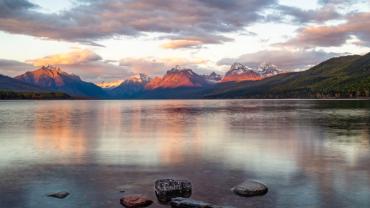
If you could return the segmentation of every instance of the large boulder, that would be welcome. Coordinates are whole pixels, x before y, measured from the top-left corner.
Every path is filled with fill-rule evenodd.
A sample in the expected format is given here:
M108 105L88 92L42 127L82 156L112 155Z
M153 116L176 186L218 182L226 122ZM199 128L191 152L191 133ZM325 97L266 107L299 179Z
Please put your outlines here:
M120 201L121 205L122 205L127 208L140 208L150 206L153 202L153 201L149 199L142 195L129 195L121 198Z
M172 198L181 197L188 198L191 196L192 190L192 186L190 181L184 180L163 179L162 179L155 181L155 193L157 197L160 202L165 203L169 202Z
M248 197L262 195L266 194L268 191L268 190L267 186L257 181L246 181L236 186L231 189L232 191L233 192L238 195Z

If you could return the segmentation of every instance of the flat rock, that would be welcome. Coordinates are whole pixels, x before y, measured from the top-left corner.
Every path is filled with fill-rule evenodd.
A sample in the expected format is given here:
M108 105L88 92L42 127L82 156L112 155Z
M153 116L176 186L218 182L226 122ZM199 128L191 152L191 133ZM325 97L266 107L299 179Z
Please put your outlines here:
M162 179L155 181L155 193L157 197L160 202L164 203L168 202L173 198L179 197L188 198L191 196L192 192L192 186L190 181L184 180L165 179Z
M187 198L178 197L176 198L171 199L171 203L170 203L172 208L232 208L234 207L228 206L221 206L215 205L205 202L191 199Z
M243 183L236 186L231 189L235 194L242 196L248 197L262 195L266 194L268 191L268 190L267 186L257 181L245 181L247 182L243 182Z
M150 206L153 202L153 201L149 199L142 195L129 195L122 197L120 200L121 205L122 205L127 208L138 208Z
M52 197L60 199L63 199L70 195L70 193L66 192L57 192L55 193L51 193L46 196L51 197Z

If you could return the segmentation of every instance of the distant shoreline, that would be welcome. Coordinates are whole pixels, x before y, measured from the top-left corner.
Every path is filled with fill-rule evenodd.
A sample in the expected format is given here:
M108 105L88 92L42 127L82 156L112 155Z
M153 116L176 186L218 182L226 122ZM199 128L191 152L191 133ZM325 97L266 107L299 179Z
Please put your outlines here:
M59 92L24 92L6 91L0 91L0 100L66 100L73 99L73 97L65 93Z
M14 100L15 101L19 100L30 101L38 100L42 101L55 100L65 100L78 101L89 100L94 101L92 100L101 101L145 101L166 100L293 100L291 101L298 100L324 100L331 101L360 100L370 100L370 97L350 98L146 98L118 99L108 99L86 98L76 98L72 97L68 98L53 97L50 97L46 98L0 98L0 101L10 101Z
M65 93L61 92L20 92L0 90L0 100L117 100L115 101L122 100L370 100L370 97L360 96L348 96L352 94L342 97L324 96L322 94L319 97L313 96L315 94L308 94L312 96L292 97L279 95L271 96L271 94L265 96L256 94L252 96L251 95L230 97L226 96L205 96L203 97L199 96L191 97L187 96L181 97L182 96L166 97L144 97L120 98L107 98L85 97L81 97L71 96Z

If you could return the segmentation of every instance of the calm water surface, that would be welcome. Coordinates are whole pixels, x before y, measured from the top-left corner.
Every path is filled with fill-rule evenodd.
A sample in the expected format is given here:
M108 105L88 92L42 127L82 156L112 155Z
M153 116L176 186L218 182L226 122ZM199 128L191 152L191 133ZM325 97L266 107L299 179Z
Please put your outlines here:
M186 178L193 182L193 198L221 205L230 205L241 208L280 207L288 208L305 207L309 208L318 207L370 207L370 101L347 101L277 100L205 100L187 101L178 100L172 101L0 101L0 208L11 208L63 208L83 208L119 207L120 189L125 189L127 193L143 193L154 199L153 188L154 180L165 177ZM265 182L271 190L263 197L245 198L236 196L229 191L231 187L248 179L255 179ZM49 198L44 195L56 191L67 191L72 194L64 200ZM156 203L150 207L165 207Z

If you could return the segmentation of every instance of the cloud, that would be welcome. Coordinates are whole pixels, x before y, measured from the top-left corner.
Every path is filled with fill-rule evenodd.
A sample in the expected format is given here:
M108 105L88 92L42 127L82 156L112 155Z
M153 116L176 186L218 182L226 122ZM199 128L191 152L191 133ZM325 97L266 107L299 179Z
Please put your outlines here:
M188 35L199 37L202 35L214 35L218 33L240 31L246 26L264 18L259 12L267 7L276 3L276 0L175 0L143 0L139 1L131 0L79 0L80 4L68 10L58 13L50 14L38 12L32 8L36 6L26 0L0 0L0 11L5 11L6 18L0 18L0 30L6 31L11 33L24 34L39 37L43 37L58 40L62 40L82 42L93 44L95 40L112 37L119 35L137 36L145 32L157 32L167 34L183 36Z
M318 3L321 4L325 5L329 4L336 5L349 5L351 4L368 2L368 0L319 0Z
M90 50L86 49L76 49L67 53L57 54L52 55L24 62L17 61L0 59L0 69L3 74L14 77L27 71L31 71L41 66L46 65L56 65L61 67L63 71L75 74L79 76L84 80L93 82L108 81L119 79L124 79L134 74L126 67L120 66L117 62L107 61L103 60L99 55Z
M199 73L208 72L208 71L198 65L207 64L207 61L202 59L194 59L190 60L181 58L173 58L159 59L148 57L144 58L127 58L120 60L120 65L128 68L134 73L143 73L154 76L161 76L168 70L178 65L184 68L189 68L193 69Z
M336 6L335 6L331 4L328 4L318 9L305 10L295 7L279 5L277 8L280 12L276 18L277 19L281 18L281 19L287 16L293 17L294 19L293 20L299 23L316 22L324 22L329 20L338 19L342 18L343 15L338 12L337 11Z
M1 0L0 3L0 18L4 18L8 17L16 16L17 13L22 12L27 12L28 9L38 8L37 7L36 5L25 0Z
M98 55L92 51L87 49L77 49L67 53L50 55L45 57L31 60L29 60L26 62L34 65L34 66L55 65L73 65L96 61L103 59Z
M338 7L366 1L364 0L319 0L321 7L315 10L305 10L295 7L280 5L277 0L169 0L77 0L74 7L57 13L43 13L35 9L39 7L27 0L0 0L0 30L12 33L29 35L38 37L76 42L98 46L97 40L119 36L137 36L153 32L161 34L169 39L161 47L174 49L183 48L198 48L205 44L219 44L232 40L222 35L226 33L241 32L248 26L260 21L288 21L296 24L325 22L325 21L343 18L343 14L337 12ZM273 10L272 14L265 14L266 10Z
M0 60L0 74L10 76L12 77L20 74L21 73L25 72L25 71L33 69L33 66L29 64L22 62L13 60L1 59Z
M225 42L232 41L233 39L218 35L200 35L200 37L194 36L189 36L178 37L176 36L166 37L164 38L171 39L160 46L163 48L171 49L186 48L198 48L205 44L219 44Z
M62 66L62 69L70 73L76 74L82 77L82 79L88 81L92 82L97 83L104 81L110 81L126 79L134 74L126 67L121 66L107 62L103 61L93 61L91 62L87 62L82 64L74 65L66 65Z
M202 41L198 40L192 40L180 39L178 40L172 40L165 43L161 45L163 49L164 48L170 49L187 48L198 47L204 44Z
M343 11L352 11L348 13L357 13L352 8L348 10L352 4L363 3L368 0L319 0L320 8L313 10L305 10L295 7L280 5L278 0L156 0L76 0L73 8L55 13L44 13L37 10L38 6L27 0L0 0L0 30L11 33L31 35L37 37L75 42L99 46L95 41L118 36L132 36L136 37L148 33L154 33L162 35L169 39L161 47L174 49L183 48L198 48L205 44L220 44L231 40L224 36L224 33L243 32L246 27L258 22L268 21L273 22L287 22L296 24L317 23L344 18ZM334 43L343 42L348 36L334 30L342 37L334 37ZM314 45L316 41L303 37L302 41L298 40L290 43L300 43L308 39L308 45ZM307 28L307 33L312 33L312 28ZM341 7L342 14L336 11ZM318 41L320 45L326 41ZM368 27L363 22L362 27ZM270 11L274 14L264 13Z
M333 57L342 55L344 54L332 53L328 53L323 51L303 50L294 51L282 50L266 50L253 53L245 54L239 57L234 59L230 58L226 58L221 60L216 64L221 65L230 65L235 62L239 62L251 67L256 67L262 63L270 63L275 65L279 68L285 71L295 71L307 69L312 66Z
M325 47L336 46L340 46L344 44L354 36L359 39L361 43L365 46L370 46L370 12L365 12L363 13L353 14L347 17L345 23L340 24L332 26L310 26L303 28L298 31L298 35L294 38L280 45L294 47L298 47L311 48L319 46Z

